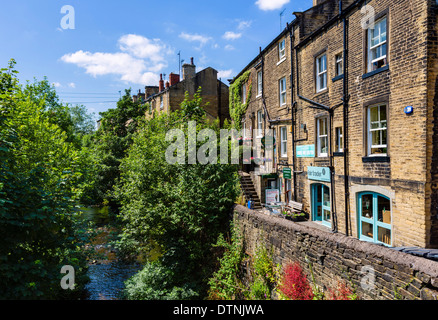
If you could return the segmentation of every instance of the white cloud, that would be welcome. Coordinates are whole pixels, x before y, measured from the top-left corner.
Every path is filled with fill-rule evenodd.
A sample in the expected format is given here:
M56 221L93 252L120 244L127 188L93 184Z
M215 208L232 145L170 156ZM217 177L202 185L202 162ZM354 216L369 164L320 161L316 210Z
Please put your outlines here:
M53 82L52 84L55 88L59 88L62 87L61 83L57 82Z
M261 10L266 11L274 10L282 8L284 5L290 2L290 0L257 0L255 4L261 9Z
M242 37L242 33L236 33L231 31L227 31L223 36L224 39L229 40L234 40L238 39Z
M157 85L159 78L158 73L168 66L166 59L167 55L171 54L172 50L158 39L151 40L142 36L132 34L128 34L121 37L118 42L119 46L121 52L112 53L98 52L93 53L86 51L80 50L74 53L70 53L63 56L61 60L67 63L74 64L81 68L85 69L86 73L94 77L108 75L116 75L121 80L128 83L147 85Z
M181 38L190 42L199 42L201 47L203 46L209 41L213 39L210 37L204 36L197 34L190 34L183 32L178 36Z
M222 70L218 71L218 78L224 79L226 78L230 78L233 74L234 73L232 69L228 69L230 70Z
M72 82L67 85L71 88L76 88L76 84L73 82Z
M233 46L228 44L229 45L227 45L223 48L228 51L231 51L235 49Z
M238 26L237 29L241 31L246 29L250 27L252 23L252 21L240 21Z

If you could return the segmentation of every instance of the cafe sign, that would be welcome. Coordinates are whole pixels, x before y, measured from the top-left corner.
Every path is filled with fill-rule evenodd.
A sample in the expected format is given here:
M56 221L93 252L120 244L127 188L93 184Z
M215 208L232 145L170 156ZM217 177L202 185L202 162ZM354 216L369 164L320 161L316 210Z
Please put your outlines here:
M315 156L315 145L304 145L300 146L297 146L296 149L296 154L297 158L314 158Z
M307 169L308 179L310 180L326 182L331 182L331 173L329 168L325 167L308 167Z

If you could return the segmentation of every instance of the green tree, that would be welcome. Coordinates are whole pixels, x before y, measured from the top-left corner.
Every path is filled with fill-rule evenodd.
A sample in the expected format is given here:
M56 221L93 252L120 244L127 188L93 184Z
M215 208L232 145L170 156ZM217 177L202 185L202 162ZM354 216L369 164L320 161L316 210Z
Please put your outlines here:
M81 292L86 280L85 272L86 268L85 259L78 248L79 244L74 227L74 217L73 203L75 195L75 187L81 178L81 170L84 166L78 151L71 142L67 142L67 134L57 125L51 122L47 115L44 100L34 100L32 95L20 86L14 68L15 62L11 61L8 69L0 69L0 232L2 236L0 247L0 299L32 299L41 298L45 299L70 298ZM73 292L64 291L60 288L61 270L62 265L72 265L76 271L77 286Z
M186 158L188 154L188 121L196 119L196 129L198 133L203 129L212 129L219 137L219 127L217 122L213 123L202 113L200 91L190 102L188 95L182 105L182 110L160 115L148 121L140 122L137 132L134 136L133 144L121 164L121 179L116 191L121 205L120 213L125 224L124 231L124 239L135 243L136 249L148 250L151 243L160 247L162 255L159 262L160 267L168 273L166 277L168 291L172 292L171 288L185 288L184 292L192 292L192 298L206 296L207 284L213 262L210 258L219 234L225 230L228 223L230 210L238 194L237 183L237 166L225 164L187 164L169 164L166 160L165 153L170 144L166 139L166 133L172 129L181 129L185 134ZM203 143L197 142L197 151ZM138 277L140 282L145 278ZM152 273L150 269L144 273Z

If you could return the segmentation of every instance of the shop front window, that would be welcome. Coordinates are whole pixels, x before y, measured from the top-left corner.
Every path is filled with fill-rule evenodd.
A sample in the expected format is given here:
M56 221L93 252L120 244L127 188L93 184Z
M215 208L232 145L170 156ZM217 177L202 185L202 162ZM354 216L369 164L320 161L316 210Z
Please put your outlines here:
M359 239L362 240L383 244L390 247L392 243L392 227L391 204L390 199L378 193L366 192L358 194L359 229Z

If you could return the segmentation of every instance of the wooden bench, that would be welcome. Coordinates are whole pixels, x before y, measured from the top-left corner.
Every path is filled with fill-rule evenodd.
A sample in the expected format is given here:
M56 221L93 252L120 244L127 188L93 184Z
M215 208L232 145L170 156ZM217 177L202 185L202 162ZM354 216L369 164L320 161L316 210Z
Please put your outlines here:
M303 209L303 204L298 202L290 201L287 206L284 207L286 210L291 211L295 213L301 213Z

